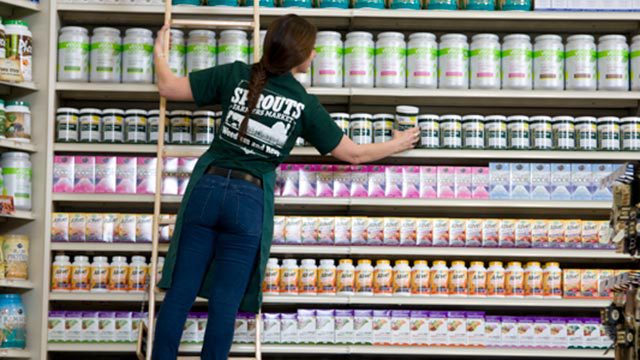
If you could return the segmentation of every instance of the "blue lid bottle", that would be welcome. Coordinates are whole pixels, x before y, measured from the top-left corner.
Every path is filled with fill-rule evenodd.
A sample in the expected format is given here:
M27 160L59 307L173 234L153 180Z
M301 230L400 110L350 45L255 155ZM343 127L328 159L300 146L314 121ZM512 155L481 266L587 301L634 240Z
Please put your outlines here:
M509 11L531 11L532 9L532 5L533 1L531 0L501 0L502 6L502 10Z
M458 6L457 5L457 0L427 0L427 9L430 10L457 10Z
M480 10L491 11L496 9L496 5L495 0L467 0L465 1L466 5L466 10Z

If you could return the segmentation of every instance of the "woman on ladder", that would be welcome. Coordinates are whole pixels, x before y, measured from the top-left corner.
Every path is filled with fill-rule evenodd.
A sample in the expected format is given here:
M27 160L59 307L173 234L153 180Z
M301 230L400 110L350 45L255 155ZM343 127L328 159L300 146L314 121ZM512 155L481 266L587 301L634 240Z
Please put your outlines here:
M303 18L288 14L273 21L269 27L264 42L264 54L259 62L251 65L240 62L231 63L192 73L187 77L177 77L170 70L162 45L169 29L166 25L160 30L155 46L155 62L160 94L171 101L194 101L199 106L221 104L223 111L223 121L211 146L200 158L193 172L181 206L159 287L168 289L157 319L152 359L157 360L176 359L186 317L197 295L209 299L207 326L201 355L202 359L226 360L232 344L235 318L238 311L259 312L262 298L261 288L266 262L269 256L273 230L275 168L286 159L298 137L304 138L322 154L331 153L334 158L353 164L371 162L414 147L419 138L418 128L396 133L390 142L356 146L337 126L315 96L309 95L293 75L307 72L315 55L314 47L317 29Z

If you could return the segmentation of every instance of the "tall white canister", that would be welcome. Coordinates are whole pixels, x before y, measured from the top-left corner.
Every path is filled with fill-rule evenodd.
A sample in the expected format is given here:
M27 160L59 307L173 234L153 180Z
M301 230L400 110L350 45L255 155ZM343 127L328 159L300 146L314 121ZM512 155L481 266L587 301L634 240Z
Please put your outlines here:
M6 152L1 155L0 165L2 168L2 174L4 181L4 195L13 196L15 208L19 210L32 210L32 166L29 153L20 152Z
M343 83L343 44L340 33L332 31L322 31L317 34L315 47L316 55L312 63L313 73L312 82L313 86L322 87L342 87Z
M629 90L629 48L627 44L625 36L621 35L605 35L598 38L598 90L608 90L625 91Z
M425 88L432 89L437 88L438 82L437 72L438 64L438 46L435 35L431 33L420 32L418 33L412 33L409 37L409 41L407 45L407 86L410 88Z
M344 87L374 87L374 57L375 45L372 34L368 32L359 32L351 32L346 35L346 40L344 46Z
M383 32L378 35L378 39L376 44L375 57L375 71L376 75L375 82L375 87L390 88L404 88L406 85L406 45L403 34L398 32Z
M500 79L500 71L501 63L500 61L501 47L498 36L494 34L477 34L472 37L469 54L470 60L470 88L475 89L499 89L501 84Z
M469 89L469 61L468 52L469 48L466 35L460 34L446 34L441 37L438 54L439 87L446 89Z

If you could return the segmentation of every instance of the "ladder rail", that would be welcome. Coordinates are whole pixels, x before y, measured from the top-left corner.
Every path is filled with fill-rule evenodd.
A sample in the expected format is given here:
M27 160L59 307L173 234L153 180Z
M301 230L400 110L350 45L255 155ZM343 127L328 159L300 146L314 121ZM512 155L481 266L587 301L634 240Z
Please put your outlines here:
M167 99L161 95L159 103L159 122L156 155L156 189L154 197L154 208L150 282L148 286L148 322L146 352L146 360L151 360L155 330L157 268L159 245L159 230L162 205L162 179L165 150L165 127L167 116ZM253 28L253 62L259 62L261 55L260 28L260 0L254 0L253 7L253 22L233 21L201 20L172 19L172 0L165 0L164 24L170 24L177 27L191 27L195 26L208 27L220 27ZM261 360L261 337L262 317L260 312L256 317L255 360ZM170 32L163 40L163 54L169 54L170 46Z

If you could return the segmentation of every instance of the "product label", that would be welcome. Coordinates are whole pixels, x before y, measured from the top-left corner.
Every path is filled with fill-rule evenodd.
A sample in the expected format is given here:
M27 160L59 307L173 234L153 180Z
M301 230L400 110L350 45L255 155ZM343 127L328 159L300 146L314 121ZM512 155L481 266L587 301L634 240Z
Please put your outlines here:
M89 65L89 51L90 47L88 43L76 42L58 42L58 49L59 53L58 58L58 68L61 73L59 74L72 73L87 73Z
M117 43L107 42L99 42L90 44L91 59L90 64L90 69L92 73L101 73L106 74L115 75L120 73L121 61L122 45ZM92 74L92 80L95 76Z

